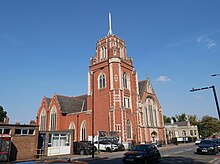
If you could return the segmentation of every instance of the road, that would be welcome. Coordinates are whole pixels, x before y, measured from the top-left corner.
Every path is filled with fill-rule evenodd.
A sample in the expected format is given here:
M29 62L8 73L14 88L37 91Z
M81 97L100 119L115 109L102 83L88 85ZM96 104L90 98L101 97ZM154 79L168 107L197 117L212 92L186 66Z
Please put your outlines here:
M176 164L180 163L189 164L195 163L193 164L208 164L206 163L212 164L216 164L220 163L220 153L216 155L199 155L195 153L196 147L194 144L179 144L178 146L174 145L169 147L163 147L159 148L162 158L160 162L160 164ZM115 153L110 153L98 155L102 158L101 159L88 161L87 162L91 164L110 164L114 163L115 164L122 164L122 159L124 152L113 152Z

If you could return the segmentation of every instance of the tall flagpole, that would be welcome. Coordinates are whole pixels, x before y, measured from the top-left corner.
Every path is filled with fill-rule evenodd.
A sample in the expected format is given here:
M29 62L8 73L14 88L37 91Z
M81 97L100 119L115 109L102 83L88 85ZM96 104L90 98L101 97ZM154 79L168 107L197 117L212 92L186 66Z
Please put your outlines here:
M111 13L109 13L109 30L108 35L112 35L112 31L111 22Z

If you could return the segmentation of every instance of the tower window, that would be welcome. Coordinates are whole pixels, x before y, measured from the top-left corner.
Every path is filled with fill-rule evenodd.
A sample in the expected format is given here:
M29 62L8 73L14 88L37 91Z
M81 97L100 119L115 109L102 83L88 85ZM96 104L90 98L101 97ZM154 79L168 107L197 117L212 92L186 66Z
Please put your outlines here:
M100 59L103 60L106 58L106 49L103 45L103 47L101 47L100 54Z
M124 59L124 48L120 48L120 55L121 59Z
M123 84L123 86L124 88L128 88L128 81L126 73L123 74L123 80L122 78Z
M100 90L101 88L105 88L106 86L106 76L103 74L102 73L99 77L99 86Z
M130 108L130 98L126 97L124 99L124 107L129 108Z

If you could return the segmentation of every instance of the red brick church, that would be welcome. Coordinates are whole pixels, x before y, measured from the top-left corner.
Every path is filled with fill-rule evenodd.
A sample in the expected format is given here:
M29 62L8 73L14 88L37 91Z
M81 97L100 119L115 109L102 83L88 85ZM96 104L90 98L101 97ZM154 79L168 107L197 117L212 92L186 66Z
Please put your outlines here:
M96 55L90 59L90 64L88 74L88 93L83 95L70 97L68 96L54 94L51 98L45 97L43 98L37 114L37 122L40 131L56 131L73 129L73 141L77 141L88 140L89 136L92 136L92 112L94 108L94 131L95 135L98 135L98 131L115 131L119 136L119 142L128 143L134 141L142 143L158 141L165 141L165 134L162 109L156 96L151 83L148 77L142 81L138 81L138 75L134 68L132 58L128 57L127 54L125 42L120 38L112 33L110 28L108 35L103 38L99 39L96 45Z

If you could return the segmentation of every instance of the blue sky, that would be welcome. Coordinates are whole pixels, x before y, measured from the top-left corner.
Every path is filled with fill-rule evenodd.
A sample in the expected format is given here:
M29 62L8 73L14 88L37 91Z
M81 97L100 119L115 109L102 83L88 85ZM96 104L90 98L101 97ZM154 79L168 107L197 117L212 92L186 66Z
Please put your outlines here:
M189 89L215 85L218 97L220 97L220 76L213 77L209 76L214 73L220 73L220 23L219 19L220 11L220 0L165 0L114 0L110 1L98 0L31 0L8 0L0 2L0 104L7 111L11 123L17 122L26 123L36 118L37 111L40 106L43 96L52 97L54 93L69 96L76 96L87 93L87 73L89 69L89 58L95 54L97 40L106 36L108 32L108 12L112 13L112 32L125 41L127 48L127 55L133 58L134 66L138 73L140 80L145 80L148 73L161 105L166 116L174 116L178 114L196 115L200 118L206 114L218 118L212 89L191 93Z

